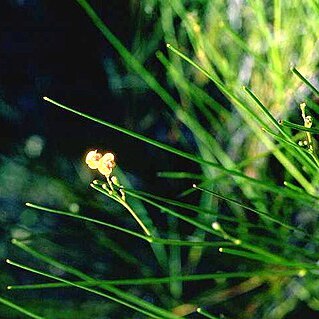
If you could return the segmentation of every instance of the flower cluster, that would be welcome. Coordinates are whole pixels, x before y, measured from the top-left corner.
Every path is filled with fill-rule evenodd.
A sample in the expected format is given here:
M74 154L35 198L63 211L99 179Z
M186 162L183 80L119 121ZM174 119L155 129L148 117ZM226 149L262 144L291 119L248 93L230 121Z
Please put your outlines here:
M90 151L86 156L86 164L92 169L98 169L101 174L108 178L111 175L112 171L116 164L115 163L115 159L113 154L109 152L108 152L103 155L102 154L97 152L97 150L93 150L95 151Z

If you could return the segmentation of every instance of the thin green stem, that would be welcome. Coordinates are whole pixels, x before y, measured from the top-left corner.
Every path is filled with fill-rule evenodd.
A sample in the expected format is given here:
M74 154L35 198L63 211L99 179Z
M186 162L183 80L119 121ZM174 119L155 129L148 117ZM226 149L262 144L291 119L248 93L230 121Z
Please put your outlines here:
M196 241L188 241L169 239L153 237L154 236L145 236L139 233L111 224L95 219L90 218L76 214L48 208L43 206L27 203L27 207L28 206L35 209L52 213L71 217L84 220L90 222L97 224L126 233L133 236L144 240L149 243L169 245L184 246L194 246L213 247L217 247L231 245L233 245L227 242L218 242ZM13 240L15 244L18 241ZM97 190L101 191L100 189Z
M209 274L201 274L180 276L156 278L157 277L149 278L137 278L129 279L107 280L99 280L81 281L71 282L73 283L82 285L86 287L94 286L107 285L123 286L130 285L149 285L168 284L172 281L189 282L222 279L240 278L263 277L284 276L282 277L298 276L300 272L303 268L299 269L291 270L288 269L280 271L268 270L260 270L248 272L224 272ZM28 285L16 285L8 286L7 289L12 290L44 289L49 288L55 288L68 287L71 285L61 282L63 283L47 283Z
M202 208L197 205L194 205L187 203L174 200L164 197L157 196L152 194L141 191L131 190L130 188L130 191L143 196L147 197L178 207L182 208L199 213L200 214L207 214L218 218L219 219L237 223L239 222L238 218L236 217L225 216L222 214L218 214L218 213L208 209ZM259 226L252 223L240 221L241 224L248 228L263 228L263 226Z
M148 237L152 237L151 233L142 221L130 206L122 197L118 196L116 192L114 191L114 187L112 183L108 177L107 182L108 180L109 190L106 185L106 183L101 183L102 188L106 190L107 191L102 193L106 195L110 198L114 200L123 206L132 216L140 226ZM99 191L101 190L95 186L95 180L94 182L90 184L91 187ZM117 188L121 191L124 191L120 188Z
M194 247L192 246L205 247L219 247L230 246L234 246L234 244L229 242L223 241L214 241L210 242L206 241L186 241L174 239L173 239L153 238L153 243L157 243L172 246L189 246Z
M288 143L294 144L294 143L291 137L283 130L281 126L278 122L272 115L265 106L259 99L248 87L244 87L244 91L252 98L259 107L259 108L265 115L284 137L286 139L281 139L281 141L286 141L285 146ZM299 161L303 164L307 163L309 165L310 169L317 171L317 167L314 164L309 158L303 151L300 147L294 147L293 149L289 148L288 147L288 151L291 151ZM275 134L270 130L266 128L263 129L268 132L274 136ZM300 181L304 179L300 176L300 174L296 169L296 174L300 177L298 178ZM276 138L280 140L280 137Z
M310 152L307 150L303 148L302 148L295 142L293 140L289 141L282 137L272 132L267 129L263 128L263 131L269 134L277 141L287 145L288 146L298 149L299 151L304 153L304 159L309 163L307 164L311 165L314 170L317 171L319 167L319 163L317 159L312 152ZM310 156L314 161L314 162L308 157ZM280 123L282 122L281 120Z
M85 286L81 284L72 282L68 280L46 273L43 272L33 268L23 265L7 259L7 263L18 268L52 279L60 282L89 292L100 296L111 300L132 309L156 319L161 318L148 311L147 311L129 303L113 296L99 291ZM173 316L169 318L176 319L180 317L174 316Z
M254 112L249 108L228 89L216 76L211 74L180 51L169 44L167 44L167 47L179 56L197 69L214 82L216 86L220 89L222 93L232 101L239 107L241 111L250 116L247 120L251 125L252 128L253 126L255 131L258 135L258 131L256 131L256 122L264 127L269 127L262 118L261 118L257 112ZM290 160L282 153L278 150L272 152L294 178L306 189L308 193L313 194L315 190L311 183L304 177ZM261 136L263 143L268 147L273 147L272 143L266 136Z
M283 187L278 186L271 182L265 181L261 181L257 179L251 179L252 184L257 185L263 189L276 194L296 200L303 202L307 199L306 204L309 200L309 203L313 203L318 201L319 197L314 195L309 194L305 192L302 193L287 189ZM210 179L201 175L194 175L194 179L200 180L202 181L200 185L210 185L216 182L216 180L224 178L223 173L214 179ZM164 172L166 173L160 174L161 177L170 178L191 178L191 176L188 177L183 171L181 175L178 176L179 172L171 172L172 174ZM188 195L196 190L192 187L183 192L180 196L182 197Z
M194 184L194 188L210 194L216 197L232 203L238 205L243 208L263 217L288 229L303 233L305 234L306 233L305 232L293 226L289 225L278 219L273 217L266 213L255 209L243 204L236 200L226 197L215 192L195 185ZM311 236L307 234L306 234L306 235Z
M286 135L278 123L272 115L265 106L260 100L248 87L244 86L243 85L243 90L252 98L259 107L259 111L260 109L262 112L279 131L284 135Z
M222 318L218 317L212 315L206 311L201 308L197 308L196 311L200 314L207 318L212 319L220 319Z
M153 317L158 318L154 314L158 315L162 318L166 318L175 319L179 318L170 312L156 306L140 298L139 298L128 292L125 292L110 285L100 285L100 289L101 288L117 296L119 301L124 300L127 304L127 306L131 306L137 309L133 304L134 304L141 308L141 310L153 313ZM64 265L58 261L51 257L47 256L43 256L42 254L30 247L25 251L33 256L38 259L65 271L67 273L71 273L81 279L87 281L94 281L95 279L82 272L74 267ZM62 282L69 283L67 282L62 280ZM98 291L97 294L101 295ZM96 293L92 291L90 292Z
M147 143L157 147L166 151L200 164L208 165L227 174L234 176L240 177L248 181L254 181L254 179L250 177L245 175L239 171L225 168L222 166L210 161L205 160L190 153L185 152L165 144L149 138L142 135L129 130L94 117L78 111L68 107L51 99L47 97L44 97L44 101L45 100L53 104L66 110L86 118L113 129L140 140ZM263 183L262 180L258 182Z
M121 203L129 212L141 227L144 231L147 236L151 236L151 234L150 232L145 225L133 210L126 202L122 201L121 202Z
M70 267L59 262L48 256L38 252L32 248L22 242L12 238L11 243L13 244L21 249L34 257L43 261L50 264L55 267L61 269L65 272L69 273L75 276L85 280L90 280L91 277L87 276L80 271L72 267Z
M220 229L217 230L208 226L201 222L189 217L180 214L175 211L157 203L149 199L128 190L126 190L126 193L143 201L150 204L155 207L159 208L163 212L165 212L190 224L209 233L216 235L226 240L229 240L245 249L249 250L258 254L274 260L277 264L284 265L288 263L288 262L285 258L281 257L269 252L264 249L252 244L244 242L241 240L233 237L227 234Z
M292 67L291 70L302 82L304 82L313 93L319 96L319 90L311 84L311 82L306 79L297 69L296 67Z
M241 250L232 249L226 248L220 248L219 250L220 252L238 256L254 260L257 260L266 263L274 264L278 264L278 260L266 259L262 256ZM279 262L282 266L291 267L297 267L297 268L313 270L318 269L318 266L305 263L297 262L291 262L287 260L284 260Z
M319 134L319 129L313 128L308 128L302 125L299 125L285 120L281 120L280 119L279 124L285 127L287 127L302 131L309 132L315 134Z
M244 179L245 181L253 183L253 184L265 187L271 191L274 189L270 184L253 178L246 175L237 170L229 169L215 163L205 160L190 153L184 152L165 144L152 139L146 137L142 135L118 126L102 120L93 117L84 113L77 111L46 97L44 97L45 100L64 109L101 124L114 129L128 135L143 141L164 150L197 163L207 165L212 167L228 175L235 177L239 177Z
M303 190L295 185L290 183L286 181L284 181L284 185L289 188L302 193L303 191Z
M1 297L0 298L0 303L1 303L27 316L31 318L38 319L45 319L45 317L39 316L14 303L8 300Z
M52 213L71 217L83 220L97 224L98 224L126 233L135 237L136 237L140 238L149 242L151 241L150 237L141 234L121 227L95 219L71 213L53 209L38 205L30 203L26 203L27 206L35 209Z

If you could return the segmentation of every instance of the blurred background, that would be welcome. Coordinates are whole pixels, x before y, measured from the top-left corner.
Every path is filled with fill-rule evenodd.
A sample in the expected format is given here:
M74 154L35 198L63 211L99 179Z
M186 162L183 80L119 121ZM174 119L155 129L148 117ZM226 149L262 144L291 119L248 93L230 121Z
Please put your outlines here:
M9 243L12 238L26 240L43 252L57 256L62 260L98 277L103 277L107 273L118 278L125 278L129 269L139 274L137 259L122 260L116 255L124 252L113 253L119 244L139 251L140 241L132 241L127 245L127 238L118 238L118 234L105 235L104 230L67 218L53 216L27 208L24 202L32 202L73 212L91 215L117 223L122 219L124 226L136 228L134 221L126 214L117 215L124 210L94 192L89 186L90 182L100 176L89 170L84 161L87 151L94 148L115 153L118 165L134 187L173 195L182 189L178 182L166 182L164 187L158 180L155 172L183 166L190 170L192 165L149 146L94 123L63 111L43 101L43 95L58 100L77 109L161 141L178 144L178 130L169 124L170 115L162 101L152 93L138 76L126 68L117 54L92 23L76 1L65 2L28 0L6 1L1 2L0 17L0 170L0 202L1 234L0 250L1 262L1 294L41 313L47 307L46 314L53 318L94 318L112 318L118 317L111 304L77 291L14 292L8 294L5 289L8 284L33 282L36 278L24 272L19 272L5 265L4 260L9 257L29 261L29 266L38 264ZM128 48L132 47L137 36L140 32L141 15L152 17L154 13L147 13L138 1L123 1L113 0L106 5L99 1L91 1L95 8L114 32ZM24 316L1 305L0 310L1 318L24 318ZM156 72L159 79L163 79L165 75L154 55L148 61ZM62 299L66 308L59 310Z
M157 263L147 244L104 228L27 208L25 201L89 216L136 230L136 224L119 206L94 191L88 184L99 176L87 168L84 161L87 150L97 149L114 152L123 184L152 193L173 198L192 186L192 180L172 179L162 180L156 173L162 171L178 171L203 175L207 178L216 178L215 170L209 170L65 111L43 101L42 97L47 96L68 106L178 148L224 164L229 168L247 157L258 159L240 167L251 177L269 177L280 184L287 178L274 156L258 157L265 149L240 118L240 114L205 77L166 50L166 42L178 46L209 71L217 73L234 92L249 83L269 106L275 117L288 116L295 111L301 96L310 95L306 89L287 77L291 63L299 64L305 73L315 76L318 70L318 19L310 14L312 6L302 11L302 16L309 19L297 21L298 1L284 1L283 29L291 32L278 35L279 46L266 47L267 29L255 28L254 12L264 9L266 17L272 16L271 1L265 1L263 8L246 1L177 1L171 6L156 0L131 0L89 1L97 13L115 35L170 93L187 112L194 114L207 133L206 141L196 127L176 117L172 111L119 54L103 36L76 1L28 0L2 0L0 12L0 219L1 295L49 318L143 318L122 307L72 288L7 292L6 285L42 282L41 278L5 265L4 260L8 257L48 271L48 266L40 264L11 243L12 238L23 241L42 252L97 278L119 278L168 275L170 271ZM159 288L151 287L143 288L129 287L130 291L141 298L169 309L197 298L214 307L216 313L223 312L228 318L267 318L260 316L276 310L289 294L289 290L266 293L269 284L250 285L247 290L239 285L240 281L232 280L231 285L239 289L235 295L227 295L227 282L200 282L182 287ZM179 259L188 265L184 268L190 273L209 273L218 270L255 269L255 264L235 264L232 257L218 258L218 252L202 252L195 249L188 253L178 251ZM140 211L147 209L162 233L173 236L177 233L202 239L202 235L189 226L182 226L169 219L164 219L153 208L141 206ZM300 313L307 318L316 313L307 303L297 298L271 318L300 318ZM200 202L203 207L223 209L223 205L207 196L192 195L187 199L191 204ZM242 196L238 188L225 180L218 185L220 191ZM0 318L25 318L15 311L0 305ZM254 203L261 206L266 197L254 197ZM65 275L52 267L49 272L61 276ZM218 295L217 284L225 294ZM200 318L195 313L187 318ZM256 19L262 26L263 22L257 15ZM233 31L238 32L241 37L236 38ZM265 71L265 60L270 70Z

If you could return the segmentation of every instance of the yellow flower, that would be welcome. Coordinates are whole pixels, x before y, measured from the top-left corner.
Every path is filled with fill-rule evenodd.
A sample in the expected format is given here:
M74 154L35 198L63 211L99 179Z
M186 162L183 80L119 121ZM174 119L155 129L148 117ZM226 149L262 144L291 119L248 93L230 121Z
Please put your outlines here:
M93 150L95 151L89 151L86 157L86 164L88 164L89 168L93 169L97 169L99 165L99 162L102 157L102 154L97 152L97 150Z
M98 169L101 174L107 176L105 177L109 177L112 172L112 171L115 166L115 159L113 154L111 153L106 153L99 161Z

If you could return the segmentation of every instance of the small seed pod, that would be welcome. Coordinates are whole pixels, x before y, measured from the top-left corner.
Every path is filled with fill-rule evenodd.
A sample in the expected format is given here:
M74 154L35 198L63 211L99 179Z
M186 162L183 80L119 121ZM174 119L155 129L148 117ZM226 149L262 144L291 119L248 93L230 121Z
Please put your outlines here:
M304 120L304 126L307 128L311 128L312 124L312 117L310 116L306 116Z

